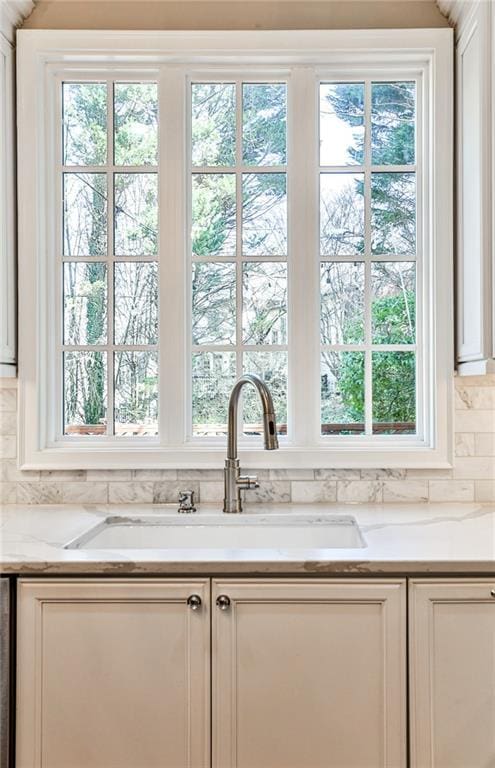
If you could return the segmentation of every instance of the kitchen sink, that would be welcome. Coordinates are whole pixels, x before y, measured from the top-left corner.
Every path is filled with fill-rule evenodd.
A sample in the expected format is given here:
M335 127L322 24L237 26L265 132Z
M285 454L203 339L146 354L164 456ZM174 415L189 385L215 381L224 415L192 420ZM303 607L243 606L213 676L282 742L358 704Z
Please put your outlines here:
M294 514L246 515L201 514L195 515L154 515L110 516L68 544L64 548L89 550L112 549L192 549L222 550L271 549L284 550L350 548L359 548L367 546L353 516L339 515L298 515Z

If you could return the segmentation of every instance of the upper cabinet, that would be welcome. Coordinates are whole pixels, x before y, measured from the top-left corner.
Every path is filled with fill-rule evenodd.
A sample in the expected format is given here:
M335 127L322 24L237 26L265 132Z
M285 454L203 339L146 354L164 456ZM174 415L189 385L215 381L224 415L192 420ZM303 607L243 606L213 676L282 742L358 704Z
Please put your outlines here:
M14 50L11 42L1 33L0 38L0 277L0 376L15 376L16 350L15 278L15 217L14 134Z
M16 28L34 7L33 0L9 0L0 3L0 377L16 376L16 285L15 272L16 268L15 209L16 192L15 171L15 57L14 49Z
M457 0L441 0L438 4L456 27L456 158L457 198L456 202L457 350L457 366L460 374L482 374L495 372L495 255L493 231L495 216L495 142L494 137L495 117L495 82L492 78L495 42L495 8L492 3L479 0L468 2Z

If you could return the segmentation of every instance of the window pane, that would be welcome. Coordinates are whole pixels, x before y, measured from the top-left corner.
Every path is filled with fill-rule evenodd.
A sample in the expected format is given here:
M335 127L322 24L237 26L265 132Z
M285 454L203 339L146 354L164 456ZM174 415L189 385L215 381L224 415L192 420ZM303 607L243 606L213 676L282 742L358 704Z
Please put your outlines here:
M235 174L192 174L192 251L194 256L235 256L236 250L236 201Z
M275 352L246 352L243 356L243 373L254 373L261 377L269 387L273 400L278 434L287 434L287 353L280 351ZM243 390L243 432L247 435L263 435L262 409L259 396L252 386L245 386Z
M373 262L372 267L372 343L383 344L392 344L415 343L415 264L411 262Z
M213 166L217 165L230 166L235 164L236 107L235 102L235 85L231 83L194 83L192 87L192 166Z
M286 85L282 83L254 84L244 84L242 89L243 99L243 162L248 165L282 165L286 163L286 130L287 108Z
M364 342L364 284L365 276L363 263L330 262L321 264L321 340L323 344L352 344Z
M373 404L373 434L414 434L416 430L415 425L415 352L373 352L372 357Z
M372 83L372 132L371 136L372 150L372 163L381 165L390 164L404 165L415 163L415 82L390 82L388 83Z
M107 121L107 89L105 83L64 83L62 96L63 100L63 163L67 165L101 165L106 163L107 143L106 125Z
M243 343L260 345L273 344L285 344L287 340L287 264L277 263L249 262L243 264Z
M192 271L192 292L193 296L192 329L193 344L234 344L236 339L236 265L231 263L194 263Z
M67 352L63 354L64 366L64 434L73 435L100 435L106 432L106 417L107 403L106 380L106 352L99 352Z
M157 227L157 175L149 173L140 174L134 173L117 173L115 177L115 235L114 254L122 256L156 255L158 246Z
M286 174L280 173L259 173L255 174L243 174L243 223L242 236L243 254L247 256L283 256L287 254L287 210L286 187Z
M325 83L320 85L320 165L350 165L363 163L364 145L364 83Z
M372 173L372 180L371 219L372 233L372 251L376 254L414 254L416 239L416 182L414 173Z
M156 344L158 339L158 268L156 262L127 262L115 264L114 281L114 333L115 343L121 345L135 345Z
M114 151L115 165L152 165L157 163L157 134L158 108L157 87L156 83L115 83L114 88L114 119L115 141Z
M320 255L331 256L355 255L364 253L364 174L332 173L321 173L320 178Z
M208 436L227 435L227 416L230 393L236 378L236 357L234 352L202 352L192 354L192 404L193 436Z
M63 265L64 279L64 345L90 345L105 344L107 336L107 269L105 264L100 262L85 263L75 262L67 262Z
M106 178L105 174L67 173L63 177L63 247L64 255L71 256L106 256L107 246L107 197Z
M156 352L140 351L130 352L115 352L115 392L114 396L115 406L115 434L119 436L154 435L158 433L157 421L158 415L158 356Z
M321 427L323 435L334 434L355 434L364 432L365 384L365 357L364 352L334 352L326 351L322 353L321 364Z

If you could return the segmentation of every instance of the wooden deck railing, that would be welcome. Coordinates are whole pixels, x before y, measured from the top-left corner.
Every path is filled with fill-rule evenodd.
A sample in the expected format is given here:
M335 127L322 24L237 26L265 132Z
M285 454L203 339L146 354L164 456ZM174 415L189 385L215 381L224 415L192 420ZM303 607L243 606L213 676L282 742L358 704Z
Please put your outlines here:
M415 422L384 422L373 424L373 434L410 434L415 432ZM322 425L322 434L327 435L347 433L351 434L362 434L365 429L364 423L328 423ZM141 425L123 424L116 426L116 435L121 436L154 436L158 433L155 428ZM72 425L66 428L66 434L75 436L92 435L104 435L106 431L106 424L96 425ZM225 425L219 424L195 425L195 434L199 436L212 436L225 434L226 430ZM262 423L245 425L244 432L248 435L257 435L262 433ZM278 432L283 435L287 433L287 424L278 424Z

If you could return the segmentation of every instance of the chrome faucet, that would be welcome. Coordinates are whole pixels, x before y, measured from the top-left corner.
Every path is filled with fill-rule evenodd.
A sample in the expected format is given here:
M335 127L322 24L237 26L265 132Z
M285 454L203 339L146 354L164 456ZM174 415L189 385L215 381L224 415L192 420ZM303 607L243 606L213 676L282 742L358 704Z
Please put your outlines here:
M278 442L275 415L272 397L268 387L259 376L247 373L240 377L234 386L230 396L228 414L228 443L227 458L225 462L224 477L224 500L223 513L242 513L241 490L255 489L259 487L256 476L240 475L240 464L237 455L237 419L238 405L240 393L244 385L250 383L256 388L261 400L263 411L264 439L264 446L266 450L274 450L278 448Z

